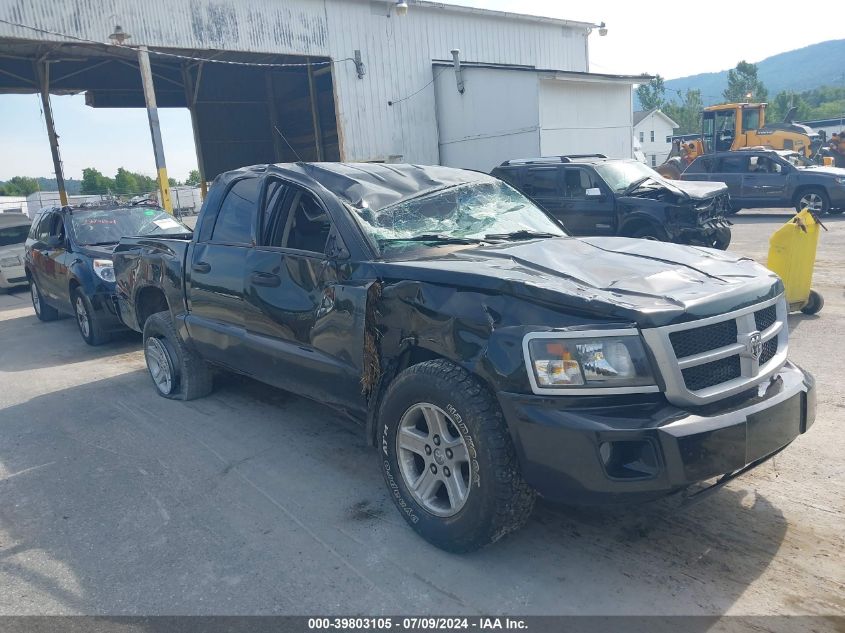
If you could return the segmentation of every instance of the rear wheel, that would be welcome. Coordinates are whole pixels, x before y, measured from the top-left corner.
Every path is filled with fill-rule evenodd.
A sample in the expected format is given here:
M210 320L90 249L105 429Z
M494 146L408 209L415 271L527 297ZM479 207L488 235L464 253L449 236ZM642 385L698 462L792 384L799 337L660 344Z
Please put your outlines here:
M798 212L807 209L817 214L827 213L830 208L830 202L827 193L822 188L808 188L799 193L796 200L795 207Z
M72 290L71 296L73 304L75 316L80 333L84 341L88 344L94 346L100 345L109 341L111 337L109 332L105 331L101 325L90 301L79 288Z
M150 316L145 322L143 335L145 361L152 380L159 395L168 399L191 400L208 395L212 390L212 372L207 363L192 349L182 341L173 325L169 312L160 312Z
M731 229L727 227L720 227L714 235L712 242L712 247L721 250L727 250L728 246L730 245L732 236Z
M531 514L536 494L522 478L516 454L505 422L496 400L479 380L451 362L439 359L412 366L401 373L388 388L379 413L379 439L383 474L391 496L403 517L418 534L433 544L447 551L466 552L482 547L521 527Z
M45 303L35 280L31 278L30 283L30 289L32 302L34 310L38 319L45 322L53 321L59 318L58 310Z

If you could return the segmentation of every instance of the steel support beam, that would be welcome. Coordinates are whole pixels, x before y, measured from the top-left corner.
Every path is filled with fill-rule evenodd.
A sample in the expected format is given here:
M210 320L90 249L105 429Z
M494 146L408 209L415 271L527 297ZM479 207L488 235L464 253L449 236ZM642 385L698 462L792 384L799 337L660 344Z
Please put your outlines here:
M317 100L317 93L313 69L310 58L307 63L308 83L313 127L315 139L316 159L319 162L323 160L323 143L320 116Z
M200 178L200 186L202 199L204 200L207 194L207 186L199 125L196 112L196 106L200 83L202 76L203 64L200 62L195 83L190 68L186 63L182 68L184 89L190 115Z
M154 88L153 78L147 46L140 46L138 50L139 65L147 110L158 177L161 198L160 203L167 212L172 214L173 210L164 153Z
M49 62L43 60L36 63L36 69L39 79L39 86L42 105L48 136L60 200L62 206L68 206L68 199L63 174L63 170L59 150L58 137L55 131L55 127L52 112L49 91L50 82L49 73Z

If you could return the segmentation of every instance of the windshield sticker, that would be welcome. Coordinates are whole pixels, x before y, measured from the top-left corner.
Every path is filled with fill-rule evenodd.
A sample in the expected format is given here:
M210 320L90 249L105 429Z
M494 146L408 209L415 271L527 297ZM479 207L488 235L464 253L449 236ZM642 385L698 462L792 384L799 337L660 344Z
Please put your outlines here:
M145 216L152 216L156 215L156 211L152 210L146 210L144 213Z
M113 218L98 217L96 218L88 218L84 219L83 224L86 225L112 225L117 224L117 220Z
M178 222L171 218L162 218L164 219L154 220L154 224L162 229L166 229L179 228L180 226Z

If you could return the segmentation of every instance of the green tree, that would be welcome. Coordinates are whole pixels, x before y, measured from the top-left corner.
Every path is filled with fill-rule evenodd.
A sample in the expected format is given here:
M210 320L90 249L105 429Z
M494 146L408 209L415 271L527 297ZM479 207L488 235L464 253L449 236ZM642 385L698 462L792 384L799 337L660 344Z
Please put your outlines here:
M636 91L642 110L651 110L655 108L663 108L666 102L665 95L666 91L663 78L658 74L647 83L639 85Z
M141 192L138 181L135 174L122 167L118 168L118 169L114 179L116 192L119 194L130 195L137 194Z
M168 177L168 182L171 187L179 186L180 184L175 178L171 177Z
M185 181L185 185L196 186L200 185L200 175L198 170L191 170L188 175Z
M805 120L810 118L811 107L800 93L799 95L781 90L769 104L767 108L766 119L767 123L772 123L782 121L792 106L797 107L797 111L795 116L795 120Z
M768 93L764 85L758 78L758 70L756 64L749 63L744 60L738 63L735 69L731 69L728 73L728 87L722 92L727 103L739 103L747 101L762 102L767 101Z
M0 189L0 195L15 196L27 196L32 193L39 190L38 179L21 176L16 176L7 181Z
M83 176L81 184L80 193L89 195L96 194L103 194L115 190L115 183L113 179L104 176L101 172L94 168L86 168L82 170Z
M682 97L680 103L673 102L669 102L663 107L663 112L678 124L679 128L675 133L680 134L701 133L701 113L703 108L703 104L700 90L689 89Z

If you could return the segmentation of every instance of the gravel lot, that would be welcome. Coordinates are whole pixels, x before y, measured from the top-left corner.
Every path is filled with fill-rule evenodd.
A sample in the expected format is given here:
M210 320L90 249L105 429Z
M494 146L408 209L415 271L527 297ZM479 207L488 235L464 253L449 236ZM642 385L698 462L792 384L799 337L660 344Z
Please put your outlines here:
M815 284L828 302L819 317L792 316L791 357L814 373L820 385L817 425L779 456L687 511L668 500L629 509L578 509L541 504L526 529L486 550L467 556L449 555L428 545L407 528L385 493L375 454L341 418L322 406L235 376L225 378L210 398L184 404L157 398L144 369L139 337L129 335L100 349L84 345L72 320L43 324L35 319L26 291L0 297L0 614L352 614L408 613L423 614L845 614L845 387L842 382L845 336L845 218L831 218L822 237ZM772 214L743 212L736 219L732 250L764 260L769 235L790 213L778 210Z

